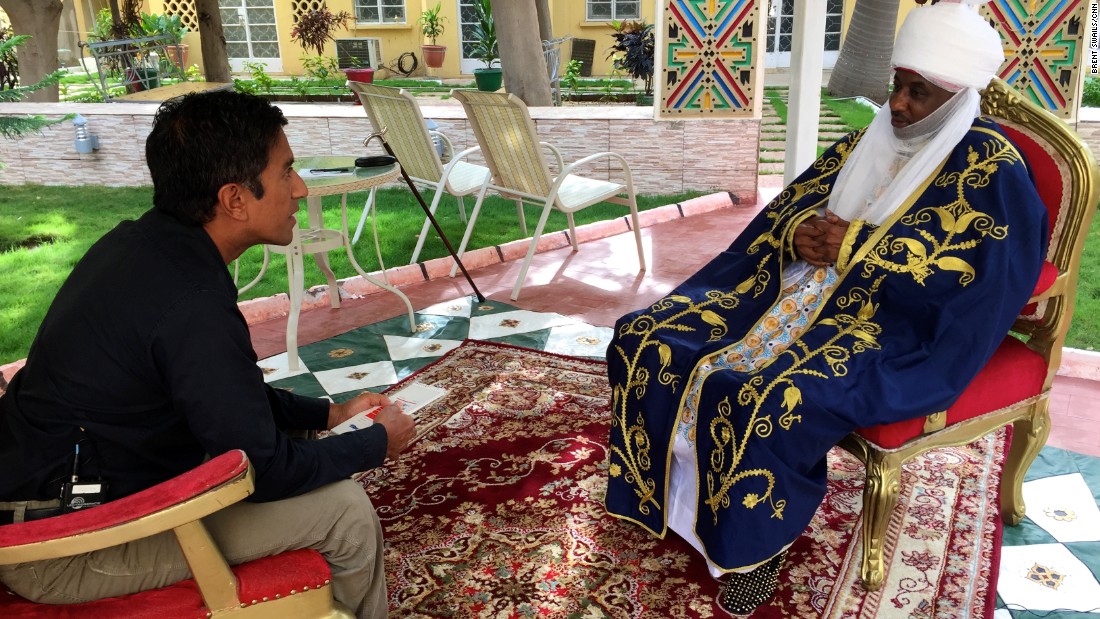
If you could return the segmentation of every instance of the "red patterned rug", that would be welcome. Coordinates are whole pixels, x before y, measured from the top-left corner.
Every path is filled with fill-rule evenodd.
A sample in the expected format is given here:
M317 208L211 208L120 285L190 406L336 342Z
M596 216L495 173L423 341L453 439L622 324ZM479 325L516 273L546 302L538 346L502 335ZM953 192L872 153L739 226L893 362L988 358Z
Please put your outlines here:
M657 541L634 525L609 517L604 510L606 443L609 425L609 392L603 363L480 341L469 341L409 379L448 388L449 395L419 412L421 437L399 462L361 476L384 525L391 616L443 618L673 618L729 616L715 604L716 582L708 576L703 559L675 534ZM1000 542L997 500L1005 440L1000 433L964 447L937 451L906 466L887 548L888 578L881 591L869 595L860 588L858 543L863 479L860 462L838 449L831 452L828 496L804 534L790 549L776 597L753 617L991 617L996 548Z

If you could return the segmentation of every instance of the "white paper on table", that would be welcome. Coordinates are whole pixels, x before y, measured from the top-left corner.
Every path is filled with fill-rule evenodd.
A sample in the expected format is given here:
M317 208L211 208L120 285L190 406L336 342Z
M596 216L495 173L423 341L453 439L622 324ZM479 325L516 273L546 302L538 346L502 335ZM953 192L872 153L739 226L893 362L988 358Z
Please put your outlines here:
M446 395L447 389L418 382L413 382L393 394L388 394L392 402L399 405L405 414L412 415L420 409ZM373 426L373 419L382 407L373 407L361 412L333 428L331 432L335 434L340 434Z

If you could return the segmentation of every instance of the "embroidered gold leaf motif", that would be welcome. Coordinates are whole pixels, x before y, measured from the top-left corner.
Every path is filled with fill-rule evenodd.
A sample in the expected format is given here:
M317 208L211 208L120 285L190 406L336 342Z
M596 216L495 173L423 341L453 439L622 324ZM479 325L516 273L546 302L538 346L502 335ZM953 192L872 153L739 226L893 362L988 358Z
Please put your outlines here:
M704 322L720 329L723 334L727 329L725 320L712 310L705 310L701 313L700 317ZM722 334L716 334L712 333L711 339L714 340Z
M959 217L951 231L957 234L965 232L972 224L976 219L988 217L987 215L979 211L971 211Z
M875 314L876 306L868 302L864 302L857 314L857 318L862 322L866 321L871 318Z
M672 295L668 297L673 302L689 304L691 303L690 297L679 295Z
M964 286L968 284L974 279L975 271L967 262L957 257L945 256L936 260L935 264L942 269L946 270L962 272L964 274L960 279L960 284Z
M896 240L902 244L904 244L911 254L915 255L922 259L927 258L927 249L923 243L915 239L907 238L900 238Z
M933 208L932 211L939 216L942 229L947 232L955 231L956 223L955 216L945 209L941 208Z
M869 342L874 342L876 341L874 337L865 331L861 329L853 329L851 333L856 337L864 341Z
M792 412L796 406L802 403L801 392L797 386L792 385L785 389L783 399L783 405L788 413Z
M749 493L745 495L742 503L745 507L751 509L755 507L760 501L760 499L758 495L754 493Z
M735 289L737 293L744 294L748 292L752 287L754 283L755 279L755 275L754 275L738 285Z
M658 354L662 369L668 366L671 360L671 349L666 343L659 343L658 348Z

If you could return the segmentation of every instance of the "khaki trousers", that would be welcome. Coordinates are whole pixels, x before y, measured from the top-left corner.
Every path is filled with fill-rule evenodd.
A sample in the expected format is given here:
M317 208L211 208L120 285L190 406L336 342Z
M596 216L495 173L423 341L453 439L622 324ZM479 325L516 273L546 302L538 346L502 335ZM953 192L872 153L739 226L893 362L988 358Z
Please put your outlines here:
M386 619L388 610L384 566L382 530L371 502L361 487L350 479L329 485L297 497L266 503L239 502L202 519L228 562L233 565L295 549L310 548L320 552L331 566L333 595L336 600L354 611L359 619ZM190 571L171 531L119 546L76 556L0 567L0 580L18 595L33 601L54 604L72 604L163 587L190 577Z

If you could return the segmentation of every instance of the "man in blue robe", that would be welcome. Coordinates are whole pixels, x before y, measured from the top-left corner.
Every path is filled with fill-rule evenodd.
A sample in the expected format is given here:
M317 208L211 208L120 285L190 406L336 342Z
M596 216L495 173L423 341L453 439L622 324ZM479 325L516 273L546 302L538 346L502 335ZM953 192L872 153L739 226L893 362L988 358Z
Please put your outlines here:
M748 612L771 596L784 551L806 528L826 492L826 452L856 428L908 419L947 409L991 356L1033 291L1046 250L1046 213L1023 157L994 122L980 117L980 94L1004 60L999 37L970 5L946 2L913 10L899 32L893 58L895 77L891 98L869 127L839 140L759 214L729 248L661 301L618 320L607 357L613 400L607 507L612 515L634 522L662 538L670 527L704 555L712 574L726 582L720 601L730 612Z

